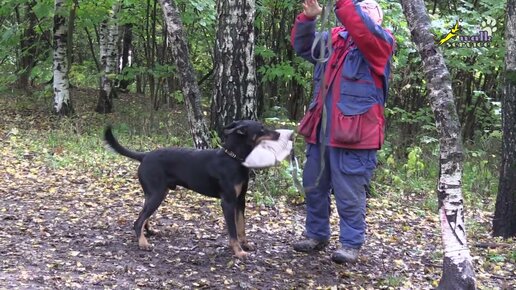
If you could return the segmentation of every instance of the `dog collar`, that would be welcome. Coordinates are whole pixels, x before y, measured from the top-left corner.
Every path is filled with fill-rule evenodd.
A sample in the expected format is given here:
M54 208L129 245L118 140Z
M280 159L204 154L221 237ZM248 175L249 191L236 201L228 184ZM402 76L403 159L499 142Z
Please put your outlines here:
M242 162L246 161L236 155L235 153L223 147L222 148L224 149L224 153L225 153L234 159L235 159L241 162Z

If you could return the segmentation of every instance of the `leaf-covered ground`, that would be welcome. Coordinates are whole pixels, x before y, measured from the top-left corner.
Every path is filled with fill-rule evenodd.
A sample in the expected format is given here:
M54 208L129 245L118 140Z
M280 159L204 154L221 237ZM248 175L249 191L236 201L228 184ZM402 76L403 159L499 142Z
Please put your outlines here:
M392 193L368 200L367 239L359 263L352 265L338 265L331 262L329 257L338 244L336 211L331 219L334 232L329 248L317 254L306 255L294 252L290 244L302 234L304 214L302 205L294 205L280 198L274 206L261 206L253 202L253 185L250 189L246 229L257 250L245 261L232 258L219 202L185 190L171 192L154 218L154 224L162 233L149 239L155 246L152 252L140 251L132 229L132 224L141 208L143 198L135 173L137 164L120 156L100 154L96 151L79 156L67 147L52 143L56 123L42 110L14 110L3 97L0 102L0 152L2 160L0 166L0 288L17 289L58 289L69 288L100 289L106 288L129 289L188 289L192 288L227 289L337 289L430 289L435 287L440 276L442 255L437 214L421 208L421 196L407 194L402 198ZM514 241L503 241L491 238L489 232L491 213L468 207L469 239L480 289L513 289L516 285L516 247ZM33 144L41 136L49 142Z

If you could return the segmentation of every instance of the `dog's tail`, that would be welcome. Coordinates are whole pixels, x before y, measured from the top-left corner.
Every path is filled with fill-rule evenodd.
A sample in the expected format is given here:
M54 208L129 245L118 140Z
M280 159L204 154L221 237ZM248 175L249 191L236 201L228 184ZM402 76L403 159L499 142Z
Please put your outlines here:
M104 133L104 139L107 145L112 149L118 153L129 158L137 160L141 162L145 156L146 154L141 152L137 152L131 151L120 145L114 136L112 132L112 128L111 126L107 126Z

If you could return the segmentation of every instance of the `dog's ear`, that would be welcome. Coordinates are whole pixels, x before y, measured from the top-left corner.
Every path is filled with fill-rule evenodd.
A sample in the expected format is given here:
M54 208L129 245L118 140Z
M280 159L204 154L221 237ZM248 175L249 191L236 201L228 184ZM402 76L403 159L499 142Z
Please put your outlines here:
M233 122L224 128L224 134L227 135L231 134L235 132L238 134L242 135L246 135L246 127L245 125L238 121L235 121Z

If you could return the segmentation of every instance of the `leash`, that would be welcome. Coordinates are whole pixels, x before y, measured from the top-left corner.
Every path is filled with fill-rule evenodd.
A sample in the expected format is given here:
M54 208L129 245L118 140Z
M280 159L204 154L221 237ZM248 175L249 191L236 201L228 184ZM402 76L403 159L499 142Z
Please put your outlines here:
M321 31L316 35L312 44L311 51L311 55L313 59L320 63L323 63L328 61L333 51L331 33L331 28L329 19L330 13L332 6L332 0L328 0L326 6L323 6L322 16L321 23ZM325 42L322 29L323 30L326 25L328 28L328 38ZM314 52L318 44L320 44L319 53L319 57L315 57ZM328 49L328 56L326 56L326 50L324 49Z
M325 87L325 74L326 68L324 65L330 58L333 53L333 48L331 30L332 28L329 20L330 12L332 9L332 0L328 0L325 7L323 6L321 25L321 30L316 35L311 47L311 55L318 65L324 66L322 73L321 83L323 91L322 96L323 107L322 118L323 121L321 125L322 135L324 137L320 145L321 156L324 157L326 144L326 128L327 110L325 104L325 98L328 91ZM314 185L306 188L304 188L298 178L299 166L299 162L295 153L295 137L293 137L293 144L290 156L290 169L292 173L293 182L295 187L299 193L304 194L308 190L317 187L324 172L325 162L324 158L321 157L320 172ZM328 28L327 39L324 39L323 29ZM318 44L319 46L319 57L314 56Z
M333 53L333 48L331 28L329 17L333 5L332 0L328 0L326 4L323 8L321 23L321 31L316 36L311 49L312 57L317 61L318 65L323 66L321 81L322 96L321 97L322 104L321 129L321 134L316 138L322 137L320 141L320 171L315 183L309 189L315 188L318 186L323 175L326 163L324 157L326 149L327 125L327 116L328 114L326 106L326 95L330 87L326 88L326 65L324 65L330 58ZM319 42L319 56L317 59L314 55L315 48ZM328 30L326 42L324 39L323 31L326 26ZM326 57L326 48L328 54ZM307 190L306 188L303 193Z
M292 176L294 185L298 192L304 194L305 190L298 178L298 171L300 170L299 165L299 163L295 153L295 137L292 137L292 149L290 155L290 168L289 168L292 173ZM294 136L294 135L295 134L291 135Z

